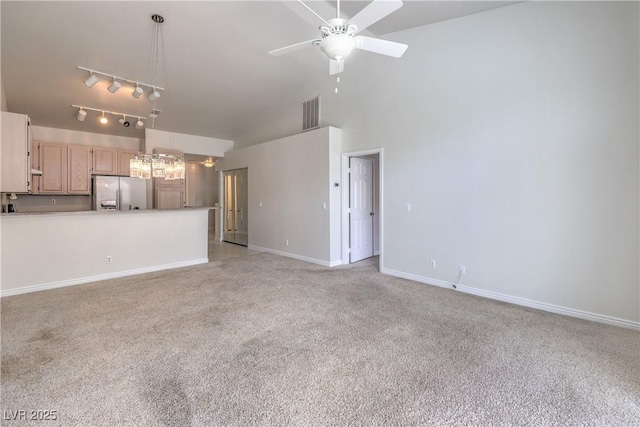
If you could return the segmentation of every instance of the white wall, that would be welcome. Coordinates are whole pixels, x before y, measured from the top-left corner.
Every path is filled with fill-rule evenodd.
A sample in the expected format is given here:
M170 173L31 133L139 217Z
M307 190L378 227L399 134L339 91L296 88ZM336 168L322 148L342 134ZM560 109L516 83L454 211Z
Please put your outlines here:
M339 94L332 95L334 81L321 86L323 123L342 127L344 152L384 147L384 272L446 286L459 280L459 264L467 265L458 289L574 315L637 326L640 319L639 234L639 2L526 2L492 11L401 32L385 37L410 45L403 59L397 60L360 52L347 59ZM239 146L253 143L257 135L274 137L291 132L298 122L284 119L299 115L299 100L278 110L282 117L270 117L236 140ZM438 269L430 269L429 259L437 259ZM300 93L300 101L319 87L309 88L309 93ZM411 203L412 212L404 212L405 203Z
M186 153L211 156L219 157L223 157L227 151L231 150L234 146L233 141L200 136L175 133L150 129L145 129L145 153L151 153L156 148L161 148L177 150Z
M222 171L248 167L248 206L249 246L325 265L335 265L340 263L340 187L334 187L333 183L341 181L340 174L341 130L328 127L228 152L217 164L217 169ZM289 240L289 246L285 245L285 240Z
M171 211L102 212L32 215L5 215L0 218L1 244L1 272L0 292L2 296L82 283L200 263L208 261L207 223L208 213L207 209ZM105 263L108 255L114 257L111 264Z
M32 137L35 141L44 142L55 142L80 145L85 145L103 147L110 147L122 149L141 150L141 142L139 138L127 137L86 132L31 125Z

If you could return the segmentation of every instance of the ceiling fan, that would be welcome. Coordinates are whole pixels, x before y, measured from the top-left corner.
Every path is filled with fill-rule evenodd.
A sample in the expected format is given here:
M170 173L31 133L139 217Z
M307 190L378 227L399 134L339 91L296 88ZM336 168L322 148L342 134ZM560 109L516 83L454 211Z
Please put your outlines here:
M404 44L360 35L355 35L400 8L403 4L401 0L374 0L352 18L346 19L340 17L340 0L337 1L336 18L326 20L318 14L301 0L297 0L325 24L319 27L321 38L306 41L270 51L270 55L277 56L311 46L319 46L321 51L330 59L330 75L338 74L344 70L344 59L350 55L355 49L363 50L398 58L403 55L408 46Z

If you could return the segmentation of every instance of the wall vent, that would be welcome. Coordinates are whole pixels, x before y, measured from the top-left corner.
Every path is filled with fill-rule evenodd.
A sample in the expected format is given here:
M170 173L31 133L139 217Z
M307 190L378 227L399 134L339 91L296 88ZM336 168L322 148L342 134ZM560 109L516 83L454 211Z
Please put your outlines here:
M303 102L303 106L302 110L303 114L303 121L302 131L306 131L319 128L320 118L320 95L310 99Z

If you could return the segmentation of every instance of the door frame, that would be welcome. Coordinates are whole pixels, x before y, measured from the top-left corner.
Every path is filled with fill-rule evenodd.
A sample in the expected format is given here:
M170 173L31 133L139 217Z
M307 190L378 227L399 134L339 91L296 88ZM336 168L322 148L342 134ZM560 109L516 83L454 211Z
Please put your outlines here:
M374 148L366 150L342 153L342 246L342 264L349 265L349 238L350 232L349 209L349 191L350 187L349 168L349 159L352 157L360 157L378 154L378 159L376 171L377 178L374 181L378 191L378 203L379 211L377 212L378 218L379 271L383 270L384 242L384 189L383 185L384 157L384 152L383 148Z

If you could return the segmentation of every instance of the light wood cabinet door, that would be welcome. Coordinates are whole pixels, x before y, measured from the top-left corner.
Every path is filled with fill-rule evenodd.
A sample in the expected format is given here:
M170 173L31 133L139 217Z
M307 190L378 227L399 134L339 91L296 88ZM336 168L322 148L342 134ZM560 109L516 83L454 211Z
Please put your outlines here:
M180 187L176 187L162 186L160 187L156 187L155 192L155 196L154 200L156 209L180 209L184 208L184 190Z
M0 158L1 164L0 170L1 180L1 187L0 191L5 192L27 193L30 189L30 181L29 142L29 130L28 117L25 115L2 111L0 116L1 124L1 129L0 148L1 154Z
M117 174L120 176L130 176L130 160L138 153L135 151L117 150Z
M40 178L39 193L50 194L63 194L67 192L67 145L57 143L41 142L39 145L40 170L43 172Z
M93 150L93 169L92 173L99 175L117 175L117 150L112 148L94 147Z
M76 146L70 145L68 148L68 194L90 194L90 190L91 176L90 172L91 164L91 151L90 147L82 146Z

